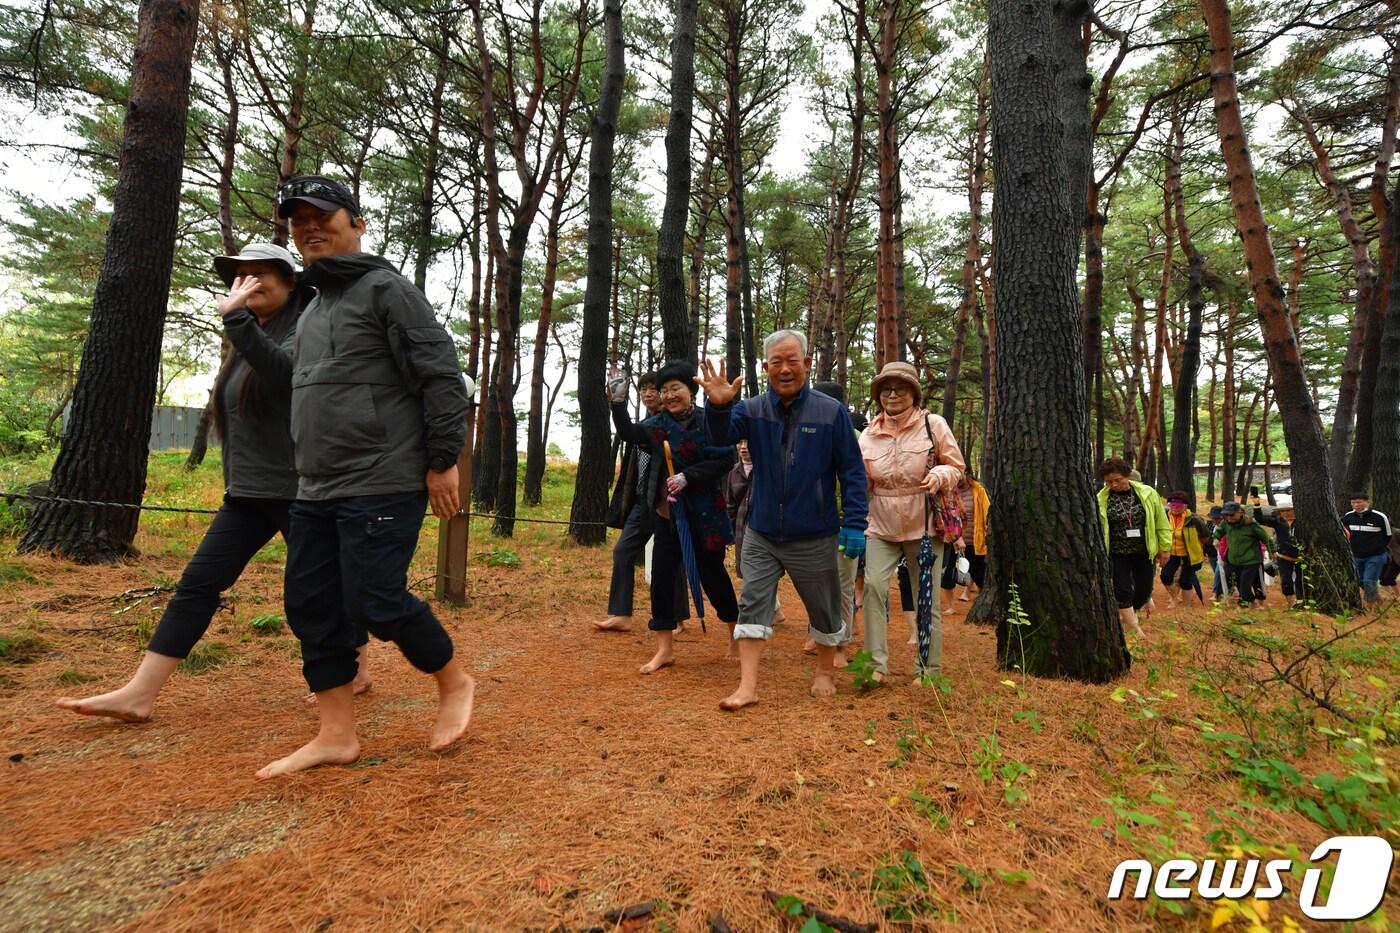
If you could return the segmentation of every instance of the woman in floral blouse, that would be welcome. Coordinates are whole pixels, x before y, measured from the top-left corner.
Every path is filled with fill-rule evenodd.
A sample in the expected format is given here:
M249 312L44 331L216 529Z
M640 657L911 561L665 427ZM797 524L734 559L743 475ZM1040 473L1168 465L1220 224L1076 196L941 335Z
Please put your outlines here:
M707 448L702 414L694 405L695 369L686 362L670 362L657 373L663 411L637 425L630 421L625 394L611 396L614 426L621 440L646 446L658 468L650 471L645 500L653 505L657 516L650 591L652 615L647 627L657 634L657 650L639 672L647 675L674 663L673 644L677 623L688 616L686 605L676 605L674 579L682 573L681 545L672 516L672 502L683 503L703 589L719 620L733 628L738 619L738 603L725 566L726 547L733 541L723 482L734 463L733 448ZM675 473L667 475L664 444L669 442ZM626 384L621 382L620 393L626 392Z

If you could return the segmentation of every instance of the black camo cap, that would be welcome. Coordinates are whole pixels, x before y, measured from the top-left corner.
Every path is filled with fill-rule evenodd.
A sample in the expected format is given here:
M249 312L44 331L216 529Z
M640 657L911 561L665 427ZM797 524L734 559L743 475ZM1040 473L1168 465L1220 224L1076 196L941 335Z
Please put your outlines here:
M333 212L342 208L348 209L353 217L362 216L356 200L348 188L334 179L317 175L301 175L288 180L279 188L277 214L282 219L289 217L297 201L307 202L322 210Z

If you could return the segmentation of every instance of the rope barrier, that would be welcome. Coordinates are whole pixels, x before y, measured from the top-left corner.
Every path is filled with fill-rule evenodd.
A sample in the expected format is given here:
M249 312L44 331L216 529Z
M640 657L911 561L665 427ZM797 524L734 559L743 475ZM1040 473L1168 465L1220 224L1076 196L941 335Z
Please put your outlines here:
M193 514L217 514L217 509L193 508L85 500L60 497L34 495L20 492L0 491L0 497L9 500L20 500L61 503L92 507L116 508L158 512ZM507 520L515 522L571 526L576 525L587 527L606 527L606 522L580 522L522 517L514 517ZM467 513L470 517L498 519L503 517L495 513L471 511Z

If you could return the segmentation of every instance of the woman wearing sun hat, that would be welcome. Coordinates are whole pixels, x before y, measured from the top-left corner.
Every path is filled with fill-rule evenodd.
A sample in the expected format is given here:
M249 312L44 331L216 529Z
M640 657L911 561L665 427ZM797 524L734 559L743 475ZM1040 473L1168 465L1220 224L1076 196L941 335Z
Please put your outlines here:
M880 410L859 439L870 490L866 556L865 643L876 667L875 678L881 681L888 672L888 615L890 578L903 555L913 573L923 535L933 532L926 496L955 489L965 470L965 462L946 420L923 409L923 387L912 364L893 360L882 368L871 385L872 399ZM937 674L941 668L941 611L934 601L928 672ZM934 577L939 577L944 544L940 534L932 540L935 556Z
M219 605L221 593L235 583L253 556L279 533L286 534L289 504L297 494L298 477L293 465L290 429L291 349L298 319L313 293L298 282L298 269L289 251L274 244L254 242L237 255L215 257L214 268L230 291L216 303L230 344L214 382L213 429L221 439L225 498L182 576L134 676L119 690L84 699L60 699L58 705L79 714L139 722L149 718L160 690L207 629Z

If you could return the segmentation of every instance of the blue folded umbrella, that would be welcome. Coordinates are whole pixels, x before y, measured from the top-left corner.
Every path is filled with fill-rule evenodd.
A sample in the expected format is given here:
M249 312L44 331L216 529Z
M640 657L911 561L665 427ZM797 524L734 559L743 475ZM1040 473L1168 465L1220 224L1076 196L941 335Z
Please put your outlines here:
M933 568L936 560L930 535L925 534L922 538L918 555L919 575L919 584L917 606L917 637L920 672L927 668L931 640L933 590Z
M705 625L702 587L694 544L689 528L688 520L682 495L668 496L672 521L679 541L683 565L696 611L703 631L707 631ZM675 471L669 441L663 441L664 452L669 475L675 475Z

